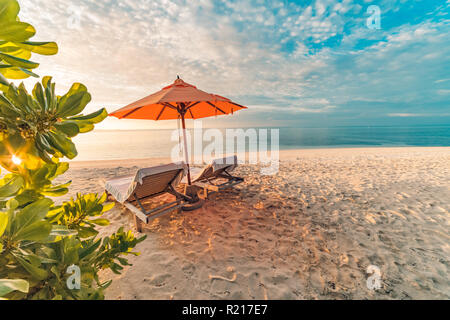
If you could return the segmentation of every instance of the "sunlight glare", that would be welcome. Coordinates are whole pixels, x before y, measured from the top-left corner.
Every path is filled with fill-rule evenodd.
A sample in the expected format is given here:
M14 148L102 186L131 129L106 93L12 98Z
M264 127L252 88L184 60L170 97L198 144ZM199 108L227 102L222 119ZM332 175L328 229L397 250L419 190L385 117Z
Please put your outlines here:
M22 160L18 157L15 155L13 155L12 158L12 162L17 165L20 165L22 162Z

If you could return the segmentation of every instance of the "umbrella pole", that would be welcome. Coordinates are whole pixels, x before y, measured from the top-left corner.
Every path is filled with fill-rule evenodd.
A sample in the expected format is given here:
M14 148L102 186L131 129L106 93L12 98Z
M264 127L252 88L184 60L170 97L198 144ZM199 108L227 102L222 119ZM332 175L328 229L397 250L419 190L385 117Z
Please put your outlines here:
M188 177L188 185L191 185L191 177L190 173L189 158L187 146L186 127L185 122L185 118L183 113L182 112L181 116L183 132L184 144L185 161L188 169L187 179Z

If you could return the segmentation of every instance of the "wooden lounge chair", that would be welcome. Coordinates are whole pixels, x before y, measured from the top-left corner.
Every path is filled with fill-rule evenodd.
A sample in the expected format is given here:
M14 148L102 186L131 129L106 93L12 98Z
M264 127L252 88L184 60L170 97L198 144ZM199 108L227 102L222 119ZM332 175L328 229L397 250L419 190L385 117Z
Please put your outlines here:
M236 154L235 156L214 160L213 162L202 169L193 168L191 171L193 177L192 182L193 185L203 190L204 197L207 198L209 193L219 192L225 189L230 188L245 181L243 178L237 177L230 174L238 165ZM181 182L186 183L185 179Z
M180 211L184 203L191 199L175 190L185 173L186 167L185 163L171 164L141 169L134 175L122 176L106 181L105 188L108 194L112 195L117 202L121 203L135 215L136 230L141 231L141 226L142 222L147 223L151 220L171 211L176 210ZM148 211L144 207L142 200L150 199L166 193L171 194L175 197L175 201L163 205Z

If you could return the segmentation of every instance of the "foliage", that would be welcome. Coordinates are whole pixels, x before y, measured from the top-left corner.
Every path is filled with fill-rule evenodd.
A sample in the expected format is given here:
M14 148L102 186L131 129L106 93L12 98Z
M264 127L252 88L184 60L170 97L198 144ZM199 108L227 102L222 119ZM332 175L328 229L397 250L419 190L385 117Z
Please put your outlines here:
M0 0L0 89L2 89L1 85L8 85L5 78L14 79L24 79L32 76L37 77L37 75L31 71L39 66L39 64L30 60L32 53L44 55L55 55L58 51L58 45L54 42L33 42L28 40L36 34L35 28L31 25L25 22L21 22L18 17L20 7L17 0Z
M58 222L58 224L67 226L71 229L77 231L80 238L87 238L98 235L98 232L95 228L95 226L105 226L109 225L109 220L99 217L105 212L111 209L115 205L111 203L103 205L107 197L105 193L100 199L96 194L82 195L78 193L75 201L72 197L71 201L66 202L56 211L52 217L52 221Z
M26 293L28 292L29 288L28 282L24 280L18 279L13 279L11 280L7 279L0 279L0 297L1 297L11 292L16 291L20 291Z
M50 198L67 194L70 182L53 185L53 180L67 171L69 164L59 160L64 157L73 158L76 154L76 149L71 139L78 134L92 130L95 124L106 118L107 112L103 109L86 116L80 115L91 97L84 86L75 83L65 96L55 96L55 87L48 76L42 80L42 86L38 83L30 96L22 84L17 89L12 83L8 87L8 92L1 94L0 119L5 123L0 147L1 165L9 171L0 181L0 278L3 282L16 279L26 280L30 286L27 293L23 285L19 286L13 282L0 283L0 292L12 299L96 299L103 298L105 289L110 282L100 283L97 273L103 269L108 268L117 273L130 263L122 255L135 254L131 250L146 237L138 239L130 232L125 232L122 227L114 234L103 239L98 237L97 227L109 225L109 220L100 217L113 207L112 203L105 204L106 195L89 194L85 195L77 194L76 198L56 206ZM81 271L81 290L70 290L66 284L66 279L71 275L66 272L70 265L77 265ZM14 157L21 159L21 163L11 161ZM38 94L41 87L46 94Z
M42 54L54 54L58 50L55 43L32 43L26 41L36 33L31 25L18 21L19 7L16 0L0 0L0 74L0 119L0 165L7 171L0 178L0 298L15 299L102 299L111 281L100 282L99 271L107 268L118 274L125 266L130 265L124 255L138 255L131 250L146 237L137 238L129 231L119 228L117 232L107 237L100 237L97 228L110 224L102 215L114 206L106 202L106 195L90 194L85 195L77 194L76 198L56 205L51 197L64 196L69 190L70 182L55 185L54 180L66 172L70 164L60 161L64 158L73 159L78 153L72 139L79 134L89 132L108 115L105 109L86 115L81 114L91 99L86 87L76 82L65 95L56 96L55 85L50 77L44 77L41 83L37 83L30 95L22 83L17 87L12 83L8 83L5 78L18 79L34 74L30 71L38 65L27 60L32 52ZM80 289L70 289L67 283L71 276L68 270L75 265L81 270Z
M17 277L28 282L30 287L29 292L9 292L7 297L11 299L96 299L103 298L103 291L111 282L100 283L98 276L98 270L109 268L114 272L120 271L128 262L122 255L133 254L132 249L146 237L138 239L130 232L124 232L122 227L110 237L96 238L97 232L92 235L79 233L77 229L81 226L95 222L102 224L107 224L107 219L102 222L85 219L86 216L92 216L109 209L103 203L105 196L99 198L95 193L84 196L79 195L76 200L72 200L68 206L78 208L75 215L67 209L66 204L55 207L50 199L44 198L34 202L22 208L16 207L17 203L13 198L8 203L7 210L1 213L2 249L0 256L0 278L6 277L10 278ZM70 274L67 273L68 267L76 264L81 269L81 290L71 290L65 285ZM94 203L93 210L87 210L88 214L84 214L83 208ZM0 292L5 292L0 281ZM79 219L73 219L76 215Z
M77 156L77 149L70 139L81 133L85 133L93 130L95 124L103 120L107 115L107 111L103 109L85 116L79 115L90 101L91 97L84 85L75 83L65 95L59 97L55 93L55 85L50 77L44 77L41 83L36 84L31 96L27 91L22 83L18 88L13 84L9 84L8 90L0 94L0 124L1 134L0 139L4 143L0 148L0 154L3 158L2 165L10 170L14 171L15 164L11 162L12 152L18 157L27 161L27 166L34 169L40 165L36 162L42 159L48 163L52 163L52 156L58 158L65 157L72 159Z
M0 95L0 118L3 122L4 128L0 147L1 165L9 171L0 181L0 279L19 279L27 281L29 285L29 292L22 286L6 285L0 282L0 292L12 299L96 299L103 298L105 289L111 282L101 283L98 277L98 271L108 268L117 273L130 263L122 255L135 254L131 250L146 237L138 239L130 232L125 232L122 227L114 234L103 239L98 237L97 227L109 225L109 220L100 217L113 207L112 203L105 204L106 195L89 194L85 195L77 194L76 198L56 206L50 198L67 194L70 182L53 185L53 180L67 171L69 164L59 160L64 157L73 158L77 152L71 139L78 134L92 130L95 124L104 119L108 113L103 109L85 116L79 115L84 109L91 96L82 84L74 84L67 94L60 96L55 95L55 87L48 76L29 95L22 83L17 89L12 83L8 87L8 91ZM66 279L71 275L66 272L70 265L77 265L81 271L81 290L70 290L66 284ZM13 163L13 156L23 161ZM40 87L44 93L39 95Z

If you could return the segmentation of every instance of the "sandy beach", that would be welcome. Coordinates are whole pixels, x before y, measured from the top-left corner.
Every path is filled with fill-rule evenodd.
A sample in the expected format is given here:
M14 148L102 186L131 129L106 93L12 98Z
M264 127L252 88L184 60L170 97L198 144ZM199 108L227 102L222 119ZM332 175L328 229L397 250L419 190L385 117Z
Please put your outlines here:
M281 151L280 173L272 176L261 176L257 165L242 165L234 172L247 180L232 190L211 196L202 208L195 211L169 214L155 220L144 229L148 238L136 248L142 255L129 258L133 266L125 269L119 276L105 272L101 276L112 277L113 282L107 293L107 299L450 299L450 293L450 213L450 148L363 148L359 149L317 149ZM71 191L63 200L78 193L101 193L106 179L119 175L134 173L138 168L167 163L168 159L142 159L121 161L72 162L70 170L58 180L73 180ZM130 215L124 207L118 205L105 215L112 223L101 232L110 234L119 227L134 228ZM374 291L367 288L367 269L371 264L380 268L382 289Z

